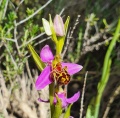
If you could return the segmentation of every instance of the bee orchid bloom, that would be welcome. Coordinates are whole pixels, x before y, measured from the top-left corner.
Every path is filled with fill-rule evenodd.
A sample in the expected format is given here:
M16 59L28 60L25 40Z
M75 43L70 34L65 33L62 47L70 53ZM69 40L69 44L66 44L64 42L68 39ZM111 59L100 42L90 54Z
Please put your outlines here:
M57 95L61 100L63 109L64 108L68 106L68 105L73 103L77 101L78 100L80 96L80 92L75 93L71 98L66 98L66 94L63 92L61 93L57 93ZM54 104L58 103L57 102L56 98L54 96Z
M54 57L50 48L48 45L45 45L42 49L40 53L40 57L43 62L47 63L47 65L38 77L35 84L37 90L41 90L42 89L53 82L57 81L59 83L57 84L63 85L67 84L70 80L70 75L72 75L80 71L83 67L80 65L72 63L57 62L54 66L53 62L55 61L55 57Z

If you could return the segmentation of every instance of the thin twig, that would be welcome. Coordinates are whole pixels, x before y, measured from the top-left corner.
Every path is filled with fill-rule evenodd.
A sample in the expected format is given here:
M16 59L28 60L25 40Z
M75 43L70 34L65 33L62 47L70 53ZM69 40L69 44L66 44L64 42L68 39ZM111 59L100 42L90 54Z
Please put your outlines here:
M19 4L16 9L16 13L17 12L20 6L24 1L25 0L21 0Z
M86 27L84 35L84 40L87 41L89 36L89 33L88 33L91 28L89 20L86 25Z
M69 30L67 37L66 46L64 46L64 50L62 54L62 58L63 58L67 50L70 40L71 39L73 34L75 30L77 25L79 22L80 15L78 15L76 20L74 26L70 32Z
M80 113L80 118L82 118L83 112L83 107L84 105L83 104L85 91L86 82L88 73L88 70L85 75L85 77L83 87L82 93L81 100Z
M4 56L3 52L0 56L0 61Z
M14 39L10 39L10 38L3 37L3 39L5 39L9 41L16 42Z
M65 8L63 8L59 14L60 15L62 15L65 10Z
M17 23L16 22L16 26L18 26L24 23L33 17L37 14L50 3L52 0L50 0L45 4L32 14L28 17Z
M13 4L11 0L9 0L9 2L13 8L14 9L15 9L15 5Z
M14 38L16 47L19 55L20 55L19 44L18 46L17 35L17 31L16 20L14 20L14 27L15 25L14 30Z
M4 18L8 7L7 8L8 4L8 1L10 0L6 0L6 5L5 5L3 14L2 19Z
M109 38L99 43L95 44L91 45L93 46L89 45L84 46L83 51L82 49L81 55L86 54L86 53L91 51L91 53L94 49L99 50L99 48L107 42L110 42L112 39L112 37Z
M29 64L27 59L26 63L26 67L28 75L32 82L33 82L33 79L31 78L33 78L31 74Z
M33 45L35 46L45 41L50 39L50 37L43 39Z
M110 100L108 102L106 109L104 113L103 118L107 118L108 113L110 109L110 107L114 100L116 96L120 94L120 86L118 86L110 98Z
M16 62L13 57L10 51L9 50L7 45L5 43L4 46L5 46L8 53L11 58L11 60L13 63L16 69L18 68Z
M4 44L4 43L5 42L1 41L0 45L0 49Z
M67 50L68 46L70 42L70 39L73 37L69 37L70 33L70 31L69 31L67 36L67 40L63 51L61 56L63 60L63 58Z
M73 28L72 29L70 36L71 37L72 37L77 25L78 25L79 21L80 15L78 15Z
M46 33L42 33L32 38L24 44L18 47L21 48L24 46L25 46L34 40L44 35Z
M84 36L83 36L85 41L90 40L88 39L89 35L89 31L91 30L91 22L95 21L93 19L95 14L91 13L93 14L89 14L91 15L88 17L85 31Z

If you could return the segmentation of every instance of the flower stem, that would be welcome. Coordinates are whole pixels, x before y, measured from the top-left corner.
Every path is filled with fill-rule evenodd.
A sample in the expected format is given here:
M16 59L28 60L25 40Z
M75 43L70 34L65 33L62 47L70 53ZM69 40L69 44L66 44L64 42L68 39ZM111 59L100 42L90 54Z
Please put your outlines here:
M54 98L54 83L53 83L49 85L49 92L50 104L51 117L52 118L54 111L54 106L53 102Z

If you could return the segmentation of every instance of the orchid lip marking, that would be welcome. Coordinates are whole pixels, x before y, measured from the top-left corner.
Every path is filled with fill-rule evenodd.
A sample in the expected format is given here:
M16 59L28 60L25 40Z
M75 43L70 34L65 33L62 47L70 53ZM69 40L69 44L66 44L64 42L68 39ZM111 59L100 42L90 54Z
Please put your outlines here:
M64 85L68 84L70 80L70 76L67 71L67 66L66 66L62 68L62 66L60 62L58 63L54 66L52 67L52 71L50 75L53 80L54 81L58 84L60 85Z

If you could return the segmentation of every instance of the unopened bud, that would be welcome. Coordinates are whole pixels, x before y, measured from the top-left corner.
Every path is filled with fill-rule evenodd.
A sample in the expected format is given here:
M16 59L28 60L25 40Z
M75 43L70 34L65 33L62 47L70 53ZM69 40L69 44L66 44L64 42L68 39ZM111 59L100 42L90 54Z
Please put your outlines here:
M63 20L59 15L56 15L54 19L54 28L57 36L64 36L65 34L65 32Z

